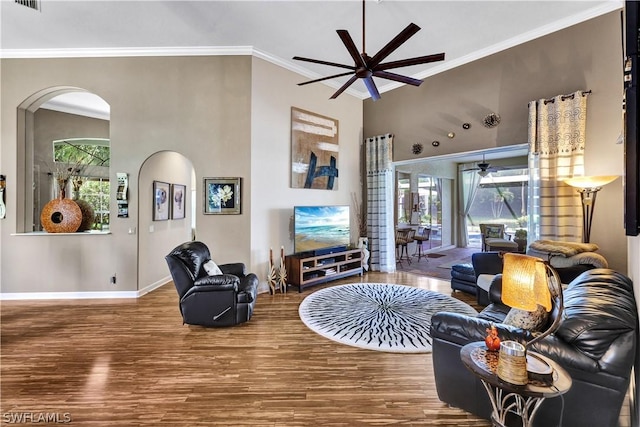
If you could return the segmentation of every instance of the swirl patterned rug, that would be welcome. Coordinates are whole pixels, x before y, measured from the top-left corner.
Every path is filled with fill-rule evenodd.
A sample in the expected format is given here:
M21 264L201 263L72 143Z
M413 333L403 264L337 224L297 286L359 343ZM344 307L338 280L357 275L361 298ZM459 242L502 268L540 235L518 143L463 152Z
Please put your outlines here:
M344 344L367 349L390 352L419 353L431 352L431 338L429 334L432 315L440 311L449 311L472 315L477 314L476 310L465 303L449 296L436 292L404 285L376 283L356 283L325 288L312 293L303 300L299 308L299 315L304 324L313 331L327 338Z

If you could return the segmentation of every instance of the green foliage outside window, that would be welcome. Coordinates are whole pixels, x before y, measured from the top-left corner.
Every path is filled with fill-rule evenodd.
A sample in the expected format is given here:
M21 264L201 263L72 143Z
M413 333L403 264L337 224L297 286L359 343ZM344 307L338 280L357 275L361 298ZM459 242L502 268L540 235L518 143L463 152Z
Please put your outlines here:
M54 141L54 161L58 162L88 166L109 166L110 156L110 147L107 145L102 145L87 143L79 143L64 140L66 141Z
M93 228L101 230L109 226L110 212L109 206L110 196L110 183L108 177L103 177L96 176L96 170L102 167L109 167L110 157L110 148L107 140L78 139L80 140L71 140L53 141L53 157L55 162L67 165L62 167L64 171L69 171L75 197L89 203L94 208L95 216Z

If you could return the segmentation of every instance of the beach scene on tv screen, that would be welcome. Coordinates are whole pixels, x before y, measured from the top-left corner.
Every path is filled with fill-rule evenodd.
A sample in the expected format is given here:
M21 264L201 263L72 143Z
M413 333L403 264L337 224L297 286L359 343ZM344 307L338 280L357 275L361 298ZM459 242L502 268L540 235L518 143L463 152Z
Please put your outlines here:
M295 252L301 252L336 246L345 246L350 243L349 222L349 206L324 206L322 207L295 207Z

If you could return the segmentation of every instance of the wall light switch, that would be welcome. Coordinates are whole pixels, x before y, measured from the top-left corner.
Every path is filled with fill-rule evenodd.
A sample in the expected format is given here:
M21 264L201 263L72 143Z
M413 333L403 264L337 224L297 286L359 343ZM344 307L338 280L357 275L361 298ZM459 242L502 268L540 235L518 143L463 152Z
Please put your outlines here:
M128 229L128 234L132 235L135 234L136 234L136 228L134 227L132 227Z
M149 232L152 233L154 232L154 225L150 225L149 228Z

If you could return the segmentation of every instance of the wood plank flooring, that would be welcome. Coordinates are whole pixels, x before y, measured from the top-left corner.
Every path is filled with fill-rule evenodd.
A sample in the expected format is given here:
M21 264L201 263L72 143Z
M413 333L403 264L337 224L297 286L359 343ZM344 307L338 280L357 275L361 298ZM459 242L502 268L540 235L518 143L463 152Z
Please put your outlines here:
M341 345L313 333L298 319L298 305L307 294L324 286L360 281L406 284L450 294L449 282L400 272L393 274L370 273L311 288L300 294L293 288L286 294L259 294L252 321L232 328L212 329L183 325L177 304L178 299L172 282L136 300L3 301L1 307L1 371L0 424L9 423L7 416L69 416L73 426L133 426L138 425L203 426L489 426L489 422L443 404L437 397L430 354L405 354L377 352ZM473 302L471 297L456 292L461 299Z

